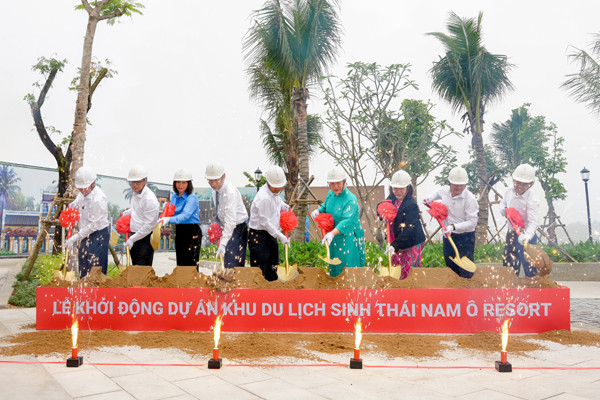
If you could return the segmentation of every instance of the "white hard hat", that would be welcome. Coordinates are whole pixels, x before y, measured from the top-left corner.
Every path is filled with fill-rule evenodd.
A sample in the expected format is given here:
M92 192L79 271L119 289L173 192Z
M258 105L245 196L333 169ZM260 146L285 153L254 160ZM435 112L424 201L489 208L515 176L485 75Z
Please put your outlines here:
M211 163L206 166L205 175L207 180L208 179L217 179L221 178L224 174L224 168L222 165L215 163Z
M96 179L96 174L89 168L85 166L81 166L78 170L75 177L75 187L79 189L83 189L89 187Z
M390 184L392 188L402 188L406 187L411 184L411 178L409 174L405 171L403 170L399 170L393 174Z
M127 180L131 182L132 181L138 181L147 178L148 174L147 175L147 170L142 165L139 164L133 165L129 171Z
M265 177L269 185L275 188L280 188L286 185L286 179L285 174L282 168L278 166L270 166L265 173Z
M450 170L448 177L450 183L458 185L463 185L468 183L468 177L467 172L464 168L457 166L453 168Z
M191 172L186 169L181 169L177 170L174 175L173 181L190 181L192 180L192 176Z
M515 170L512 175L512 178L517 181L525 183L530 183L534 182L535 178L535 172L532 166L528 164L520 164Z
M327 182L330 183L335 182L339 182L344 180L347 178L346 174L342 168L338 167L335 167L329 171L327 175Z

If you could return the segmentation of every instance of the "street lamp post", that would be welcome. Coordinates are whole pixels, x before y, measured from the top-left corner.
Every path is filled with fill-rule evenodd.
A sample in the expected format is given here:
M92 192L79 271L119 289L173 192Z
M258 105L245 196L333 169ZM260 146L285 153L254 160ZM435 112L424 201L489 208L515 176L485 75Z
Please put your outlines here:
M260 188L260 182L262 178L262 172L258 166L254 173L255 183L256 181L257 193Z
M590 171L586 168L585 167L580 171L583 182L584 182L585 187L586 201L587 211L588 225L589 239L590 243L593 243L592 232L591 224L590 211L589 200L588 187L588 183L590 176Z

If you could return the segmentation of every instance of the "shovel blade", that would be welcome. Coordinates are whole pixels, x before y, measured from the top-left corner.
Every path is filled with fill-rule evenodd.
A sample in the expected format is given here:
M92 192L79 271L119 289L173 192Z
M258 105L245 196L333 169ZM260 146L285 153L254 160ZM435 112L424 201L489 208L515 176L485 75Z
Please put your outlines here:
M160 244L161 228L162 224L158 224L157 223L153 229L150 240L151 245L154 250L156 250L159 248Z
M534 245L527 243L525 246L525 260L538 270L538 274L542 276L547 275L552 271L552 267L553 263L547 254L540 246Z
M450 256L449 258L458 266L463 269L469 272L473 273L477 270L476 264L465 256L458 258L460 257L454 257Z
M341 260L338 258L337 257L332 259L330 258L324 257L320 255L318 255L319 258L325 262L332 265L337 265L341 264Z
M278 280L285 282L286 282L293 279L297 276L298 276L298 269L296 264L292 264L294 265L289 265L289 269L284 266L278 266L277 268L277 272Z
M400 279L402 274L402 267L400 266L395 266L390 268L390 276L396 279Z

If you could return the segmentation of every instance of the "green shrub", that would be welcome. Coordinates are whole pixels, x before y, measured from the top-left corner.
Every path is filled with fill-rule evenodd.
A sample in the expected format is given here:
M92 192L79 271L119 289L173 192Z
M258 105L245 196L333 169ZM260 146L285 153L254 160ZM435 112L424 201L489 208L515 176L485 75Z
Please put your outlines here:
M23 281L24 275L28 262L24 263L21 271L16 276L17 282L13 285L14 293L9 299L9 303L17 306L30 307L34 307L36 303L36 287L42 285L49 283L53 278L54 274L53 270L59 270L62 266L63 254L55 255L46 255L38 256L27 281Z
M0 255L13 255L16 254L12 251L10 251L0 250Z
M34 279L33 280L21 281L17 281L13 286L15 290L14 294L9 298L9 303L16 306L27 307L35 307L36 303L36 287L42 285L41 281Z
M580 242L574 245L569 244L561 245L561 248L574 258L578 262L600 262L600 243L590 243L588 240L583 242ZM573 262L561 253L557 248L544 246L544 250L548 253L553 262Z

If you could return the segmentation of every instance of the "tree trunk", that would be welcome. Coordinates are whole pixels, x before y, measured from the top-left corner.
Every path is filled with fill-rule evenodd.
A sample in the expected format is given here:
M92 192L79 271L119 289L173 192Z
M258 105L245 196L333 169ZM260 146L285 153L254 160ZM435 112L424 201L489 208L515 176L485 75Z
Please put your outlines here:
M293 192L298 183L299 165L297 143L294 124L291 124L291 131L287 132L286 159L287 176L286 176L288 183L285 188L285 196L287 201L293 197Z
M556 232L556 227L557 217L553 203L551 198L546 197L548 207L547 218L548 224L547 233L551 241L558 243Z
M84 41L77 100L72 135L73 140L72 151L72 160L70 177L74 178L77 171L83 164L86 135L86 118L89 104L90 76L93 42L95 33L99 20L100 6L96 6L91 12L88 11L89 17Z
M489 199L488 172L485 157L484 147L482 133L479 132L473 123L470 128L472 135L472 146L475 153L477 166L478 182L481 187L480 193L480 197L478 200L479 209L478 220L476 230L476 246L480 246L487 243L488 218L489 210L488 211ZM483 127L483 123L481 120L479 126Z
M294 115L297 122L299 166L299 174L306 184L309 179L309 151L307 131L307 101L309 97L308 89L301 87L295 89L293 95L292 99L294 106ZM305 190L299 200L299 206L295 212L299 222L299 227L294 231L293 240L299 242L303 242L305 238L305 228L307 212L308 208L306 202L309 192ZM296 185L296 190L301 191L304 184Z

